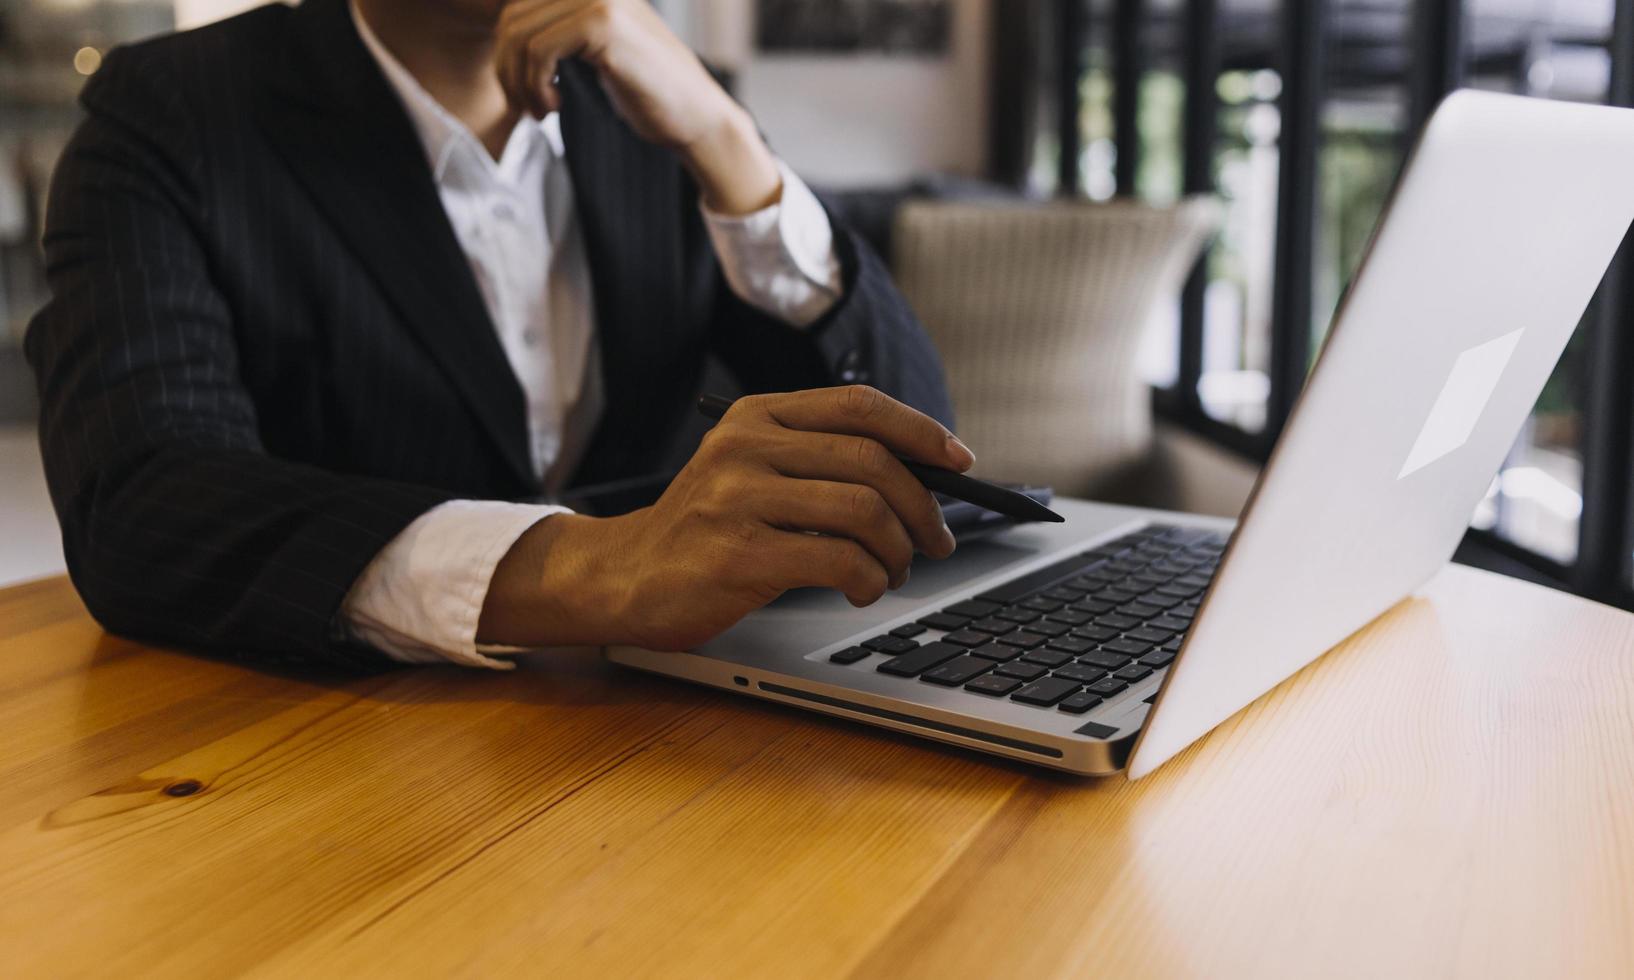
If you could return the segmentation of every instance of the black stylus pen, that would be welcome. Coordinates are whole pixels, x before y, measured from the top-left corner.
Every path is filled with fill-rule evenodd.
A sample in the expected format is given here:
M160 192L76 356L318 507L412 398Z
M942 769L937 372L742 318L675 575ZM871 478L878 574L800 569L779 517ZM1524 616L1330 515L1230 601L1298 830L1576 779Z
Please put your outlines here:
M898 457L911 474L928 489L1022 521L1064 522L1065 518L1024 494L951 471ZM706 393L698 399L697 407L701 414L718 421L732 405L733 400Z

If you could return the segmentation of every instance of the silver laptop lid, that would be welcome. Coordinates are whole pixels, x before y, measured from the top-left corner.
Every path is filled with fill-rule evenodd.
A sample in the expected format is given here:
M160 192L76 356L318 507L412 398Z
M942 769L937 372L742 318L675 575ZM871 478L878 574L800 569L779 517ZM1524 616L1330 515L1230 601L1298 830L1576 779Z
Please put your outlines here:
M1465 91L1445 99L1427 127L1336 318L1323 352L1256 488L1226 557L1130 760L1129 777L1139 778L1413 591L1447 561L1546 381L1634 216L1634 111Z

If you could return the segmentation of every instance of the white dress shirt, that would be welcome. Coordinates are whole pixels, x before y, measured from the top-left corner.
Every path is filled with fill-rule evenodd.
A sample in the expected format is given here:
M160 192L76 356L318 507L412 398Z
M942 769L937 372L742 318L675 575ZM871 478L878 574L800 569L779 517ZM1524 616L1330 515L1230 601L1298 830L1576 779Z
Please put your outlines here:
M351 12L362 39L402 102L425 148L445 211L474 274L504 350L525 396L531 460L548 493L559 491L580 459L603 408L591 275L564 154L559 116L519 121L497 162L469 129L439 104L378 40L354 5ZM519 651L476 647L476 627L494 569L522 533L545 517L568 510L559 506L459 499L436 507L409 525L368 565L343 602L340 625L349 635L401 661L509 668L489 654ZM744 301L795 326L809 326L837 301L843 287L828 217L804 183L780 163L784 185L779 202L744 217L702 211L729 287Z

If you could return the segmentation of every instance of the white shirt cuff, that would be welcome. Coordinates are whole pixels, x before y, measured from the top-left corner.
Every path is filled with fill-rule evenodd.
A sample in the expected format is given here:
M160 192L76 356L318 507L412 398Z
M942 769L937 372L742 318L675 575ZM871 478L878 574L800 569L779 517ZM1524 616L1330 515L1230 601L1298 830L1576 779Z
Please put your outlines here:
M438 505L407 526L373 559L348 592L341 609L341 623L347 635L403 663L427 664L451 662L473 667L510 670L514 665L486 654L524 652L517 648L478 647L475 640L480 615L495 568L521 535L543 518L570 511L560 506L457 500Z
M735 294L745 302L798 328L814 323L838 301L843 291L843 277L834 245L834 232L827 214L808 186L781 161L777 162L783 179L780 200L767 207L743 216L722 215L702 206L706 224L726 279Z

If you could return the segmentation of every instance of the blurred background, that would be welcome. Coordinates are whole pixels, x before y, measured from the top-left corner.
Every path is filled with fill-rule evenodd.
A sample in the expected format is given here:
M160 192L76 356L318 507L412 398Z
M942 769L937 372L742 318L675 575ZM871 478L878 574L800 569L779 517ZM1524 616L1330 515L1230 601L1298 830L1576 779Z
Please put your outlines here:
M1463 86L1592 103L1634 104L1634 3L1589 0L657 0L676 30L727 77L779 152L885 255L946 356L963 436L979 449L986 476L1053 483L1062 492L1234 515L1287 416L1418 129L1443 93ZM33 447L34 389L18 348L26 321L44 298L37 240L52 163L77 122L76 93L111 46L233 13L252 4L214 0L0 0L0 523L0 583L55 572L62 562ZM1476 511L1460 559L1633 608L1630 447L1634 414L1633 290L1622 287L1634 270L1618 260L1488 494Z

